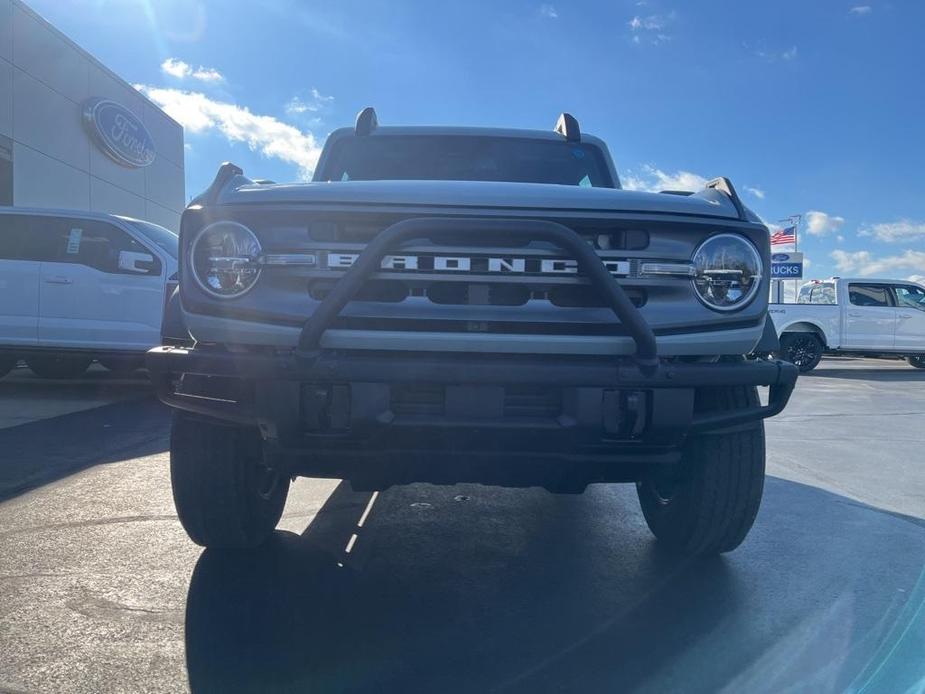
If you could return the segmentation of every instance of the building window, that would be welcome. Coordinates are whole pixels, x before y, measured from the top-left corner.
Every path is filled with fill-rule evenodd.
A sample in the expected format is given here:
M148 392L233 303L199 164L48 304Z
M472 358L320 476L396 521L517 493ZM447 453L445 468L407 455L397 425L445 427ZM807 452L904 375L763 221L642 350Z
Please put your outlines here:
M8 138L0 136L0 206L9 206L13 205L13 173L12 150L12 141Z

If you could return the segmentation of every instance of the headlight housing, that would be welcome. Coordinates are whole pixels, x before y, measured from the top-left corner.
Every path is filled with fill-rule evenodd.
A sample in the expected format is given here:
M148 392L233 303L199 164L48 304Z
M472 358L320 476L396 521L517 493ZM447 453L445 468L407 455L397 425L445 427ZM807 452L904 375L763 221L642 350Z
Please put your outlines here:
M217 298L234 298L242 296L254 286L260 274L260 267L257 262L261 251L260 243L254 233L246 227L236 222L220 221L204 227L198 234L193 242L190 252L190 264L193 275L198 285L208 294Z
M704 241L696 250L693 257L694 275L692 283L699 299L709 308L719 311L730 311L742 308L750 302L757 292L761 281L762 271L762 263L760 255L754 245L744 237L736 234L724 233L712 236Z

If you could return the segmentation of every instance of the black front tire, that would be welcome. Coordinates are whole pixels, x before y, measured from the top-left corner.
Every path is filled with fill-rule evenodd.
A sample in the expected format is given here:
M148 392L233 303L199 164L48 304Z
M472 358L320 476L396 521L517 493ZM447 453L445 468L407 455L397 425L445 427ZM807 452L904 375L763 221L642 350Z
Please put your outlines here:
M180 521L190 538L199 545L211 548L253 548L263 543L274 530L282 514L290 484L289 477L266 466L261 438L257 429L238 427L192 416L182 412L175 412L171 432L170 470L174 501Z
M637 491L644 516L649 528L659 541L671 550L690 555L713 555L733 550L740 545L753 525L762 497L765 473L765 444L763 421L748 428L727 433L695 435L685 443L680 466L670 471L637 483ZM757 390L753 387L702 388L697 394L697 412L739 409L758 405Z
M76 378L84 374L92 361L89 357L61 354L31 356L26 358L26 363L35 374L43 378L56 379L69 379Z
M805 373L814 369L819 363L823 355L824 345L817 335L807 332L798 332L783 334L780 339L780 350L777 357L796 365L801 373Z
M907 358L908 363L913 367L919 369L925 369L925 355L915 355L909 356Z

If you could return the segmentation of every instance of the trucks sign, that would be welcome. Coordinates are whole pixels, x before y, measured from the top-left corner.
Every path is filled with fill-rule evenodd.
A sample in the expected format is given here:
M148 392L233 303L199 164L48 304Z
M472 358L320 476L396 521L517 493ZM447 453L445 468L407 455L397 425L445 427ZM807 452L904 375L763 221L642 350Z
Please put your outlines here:
M802 279L803 275L803 252L789 252L787 253L773 253L771 256L771 279Z

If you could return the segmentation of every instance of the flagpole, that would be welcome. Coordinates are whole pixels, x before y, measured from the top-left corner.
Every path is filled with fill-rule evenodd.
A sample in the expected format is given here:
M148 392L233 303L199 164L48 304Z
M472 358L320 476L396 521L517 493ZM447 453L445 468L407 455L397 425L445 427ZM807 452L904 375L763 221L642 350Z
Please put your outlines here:
M802 219L802 214L791 216L791 221L796 220L794 224L794 253L798 252L798 243L799 229ZM798 300L799 288L800 279L794 279L795 287L795 304Z
M796 214L783 219L778 220L778 223L787 222L794 228L794 247L793 252L796 253L798 249L798 238L799 226L802 220L802 214ZM798 298L799 286L800 279L794 279L795 287L795 303ZM786 285L782 283L786 280L779 280L781 289Z

